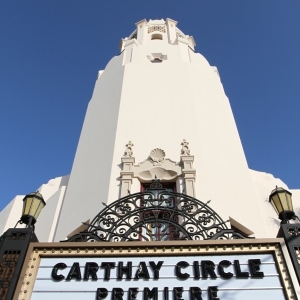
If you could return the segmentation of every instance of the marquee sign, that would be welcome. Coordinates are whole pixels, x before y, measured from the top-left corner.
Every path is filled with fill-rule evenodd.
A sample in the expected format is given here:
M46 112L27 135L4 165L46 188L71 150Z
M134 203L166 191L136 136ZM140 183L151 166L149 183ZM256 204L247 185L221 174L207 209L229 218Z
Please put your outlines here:
M268 240L241 240L219 241L144 242L106 243L37 243L32 245L31 252L27 258L28 267L24 267L23 274L26 280L19 284L21 291L19 299L30 300L53 300L68 299L77 300L81 299L90 300L132 300L136 299L143 300L151 299L156 300L203 300L284 299L293 299L294 291L281 247L279 238Z

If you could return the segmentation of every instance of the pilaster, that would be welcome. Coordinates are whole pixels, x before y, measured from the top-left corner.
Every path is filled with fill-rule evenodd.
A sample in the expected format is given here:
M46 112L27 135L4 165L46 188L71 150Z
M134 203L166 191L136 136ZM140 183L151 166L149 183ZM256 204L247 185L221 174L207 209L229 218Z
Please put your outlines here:
M174 43L176 39L176 29L177 21L175 21L171 19L167 18L165 22L166 22L167 27L168 37L169 43Z
M145 19L140 21L135 24L137 29L137 39L138 43L143 44L145 40L147 32L147 21Z
M126 40L123 45L124 49L124 53L123 64L124 65L131 62L132 60L132 52L134 47L138 46L138 42L134 39L130 40Z
M185 185L185 190L186 194L190 196L195 197L195 187L196 171L197 170L193 169L194 156L190 155L189 143L185 140L183 140L182 144L181 142L182 147L180 159L182 166L182 175L184 179Z
M122 170L120 173L121 187L120 194L120 198L127 196L130 192L131 190L132 180L134 176L134 172L133 167L135 162L135 158L131 156L133 155L132 147L135 145L130 141L126 144L126 148L124 154L125 155L121 158L122 164Z

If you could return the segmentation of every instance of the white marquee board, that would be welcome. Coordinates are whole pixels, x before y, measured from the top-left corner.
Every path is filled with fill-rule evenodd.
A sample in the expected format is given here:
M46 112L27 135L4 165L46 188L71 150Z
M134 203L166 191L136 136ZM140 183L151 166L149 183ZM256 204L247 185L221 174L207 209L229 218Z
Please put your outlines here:
M189 247L184 250L183 247L161 248L155 247L139 248L134 247L128 248L128 242L127 247L103 248L77 248L59 249L53 248L43 249L33 251L29 264L33 263L31 268L36 270L34 275L35 279L31 284L31 289L24 299L39 300L63 300L67 299L78 300L100 300L104 299L111 300L132 299L145 300L149 299L170 300L234 300L255 299L274 300L289 299L287 281L282 259L282 254L278 255L274 247L269 245L264 247L260 245L255 247L238 246L239 252L235 246L229 249L225 246L203 247ZM75 242L72 246L76 246Z

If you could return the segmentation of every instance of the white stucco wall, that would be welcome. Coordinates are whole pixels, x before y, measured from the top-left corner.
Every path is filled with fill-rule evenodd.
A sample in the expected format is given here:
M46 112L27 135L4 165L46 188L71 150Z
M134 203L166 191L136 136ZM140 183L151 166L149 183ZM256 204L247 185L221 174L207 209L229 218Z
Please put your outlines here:
M197 171L196 180L196 197L203 201L212 200L211 205L225 220L231 217L253 231L259 238L267 234L257 222L253 222L252 216L263 219L256 207L258 206L256 194L249 171L228 99L225 94L216 68L212 68L203 56L191 50L191 39L177 38L174 24L162 34L163 40L151 40L152 33L148 33L147 28L156 25L164 26L164 21L156 21L152 23L141 22L137 24L138 32L137 40L123 40L122 46L124 50L121 55L111 60L98 80L88 108L66 194L55 239L62 239L83 221L96 215L102 208L102 202L109 203L118 199L120 184L120 165L125 145L131 139L134 143L134 155L137 163L146 159L153 148L162 148L166 153L166 157L179 161L180 144L184 138L190 142L191 154L195 156L194 167ZM163 58L161 63L153 63L149 60L155 57Z
M17 195L1 212L0 215L0 234L10 228L13 228L16 224L20 218L22 213L23 201L24 196Z
M115 145L115 137L117 122L119 114L119 106L122 90L124 68L122 65L123 56L121 55L112 59L101 76L96 83L93 95L88 107L70 177L70 179L62 209L55 237L56 240L61 240L88 219L93 218L103 207L102 202L106 203L108 196L108 189L111 178L112 162Z

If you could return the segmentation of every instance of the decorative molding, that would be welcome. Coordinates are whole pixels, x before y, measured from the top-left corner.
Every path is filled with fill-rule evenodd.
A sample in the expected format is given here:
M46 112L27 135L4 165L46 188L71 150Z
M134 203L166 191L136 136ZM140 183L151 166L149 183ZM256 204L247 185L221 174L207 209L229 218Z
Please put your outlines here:
M182 144L181 142L182 147L181 151L181 155L190 155L189 142L187 142L184 138Z
M122 170L120 173L121 188L120 191L120 198L121 198L127 195L131 192L132 179L134 175L133 168L135 162L135 158L133 156L133 151L132 149L134 145L130 140L126 145L125 152L124 150L124 155L121 159L122 163Z
M149 155L149 159L155 167L156 166L161 166L161 165L165 159L165 151L161 149L157 148L151 151Z
M161 164L160 166L154 166L152 162L148 159L137 165L133 166L134 177L139 179L141 182L150 181L156 176L156 177L163 181L167 181L174 180L179 176L181 175L181 166L177 163L176 162L169 159L165 159Z
M156 31L159 32L165 33L166 31L165 25L151 25L153 26L149 26L148 29L148 33L151 33Z
M161 189L159 190L163 189L161 182L160 184L160 179L157 179L156 175L154 180L153 178L151 185L150 183L150 189Z
M131 142L133 141L129 141L126 145L126 148L124 152L124 157L132 157L133 155L132 147L135 145Z
M184 180L185 185L184 189L186 194L195 198L195 187L196 171L193 167L194 156L190 155L189 143L184 139L182 143L181 142L182 147L181 151L180 162L174 161L166 157L165 151L159 148L156 148L151 151L148 158L137 165L134 165L135 161L132 150L133 144L130 140L126 147L124 155L121 159L122 163L122 170L120 173L121 186L120 191L120 198L125 197L130 192L133 178L137 178L140 182L149 182L156 177L163 181L172 181L177 180L177 178L181 176Z

